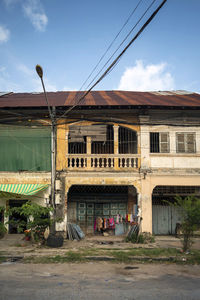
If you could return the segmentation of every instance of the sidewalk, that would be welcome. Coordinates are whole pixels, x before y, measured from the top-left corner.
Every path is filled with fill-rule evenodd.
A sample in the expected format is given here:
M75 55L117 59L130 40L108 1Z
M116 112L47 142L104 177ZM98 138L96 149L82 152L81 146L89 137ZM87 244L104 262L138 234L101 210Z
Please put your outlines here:
M176 238L172 236L155 236L155 243L145 244L136 244L128 243L124 242L124 236L110 236L106 237L102 236L93 236L87 237L80 241L74 241L64 240L64 243L62 247L58 248L41 247L40 245L34 244L30 242L23 239L24 236L20 234L8 234L2 239L0 239L0 255L13 256L21 256L25 257L32 256L45 256L64 255L68 251L76 251L91 248L115 250L120 250L118 251L126 250L134 248L145 248L149 249L156 248L174 248L181 249L182 245L180 239ZM192 248L195 249L200 250L200 238L194 238L194 243Z

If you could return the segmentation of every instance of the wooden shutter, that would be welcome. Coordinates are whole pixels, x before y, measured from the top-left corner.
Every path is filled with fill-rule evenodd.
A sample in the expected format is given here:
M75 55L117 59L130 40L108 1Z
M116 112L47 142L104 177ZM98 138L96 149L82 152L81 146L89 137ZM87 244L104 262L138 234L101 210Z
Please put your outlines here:
M187 136L186 140L187 146L187 152L190 153L194 153L195 151L195 134L193 133L188 133Z
M160 152L163 153L168 153L169 151L169 133L160 133Z
M185 151L185 138L184 133L177 133L177 153L184 153Z

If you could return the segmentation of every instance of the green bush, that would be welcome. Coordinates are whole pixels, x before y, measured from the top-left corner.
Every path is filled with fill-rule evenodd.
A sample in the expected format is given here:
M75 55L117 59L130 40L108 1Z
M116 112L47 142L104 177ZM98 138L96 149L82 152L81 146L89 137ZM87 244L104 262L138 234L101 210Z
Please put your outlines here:
M7 230L3 223L1 221L0 224L0 239L4 237L7 231Z
M145 233L137 234L136 233L132 234L130 238L128 237L126 237L126 242L136 243L143 244L151 243L155 242L155 238L150 233L144 232Z
M192 238L194 234L194 230L195 231L200 228L200 199L196 197L193 195L185 197L176 196L175 201L176 202L172 203L168 202L169 205L181 208L180 212L181 216L181 229L183 237L182 241L183 247L183 251L186 252L191 249L192 243L193 243Z

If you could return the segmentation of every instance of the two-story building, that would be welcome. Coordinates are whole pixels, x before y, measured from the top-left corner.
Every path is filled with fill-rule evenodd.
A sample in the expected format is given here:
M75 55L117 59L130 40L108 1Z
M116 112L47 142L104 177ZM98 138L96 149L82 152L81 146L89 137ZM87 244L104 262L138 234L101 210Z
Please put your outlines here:
M83 92L64 92L48 93L49 104L55 108L57 120L56 183L56 203L58 215L63 217L63 222L57 224L57 231L65 231L67 221L79 224L85 233L95 233L95 221L97 217L108 218L120 216L125 218L139 214L142 218L141 227L142 231L158 234L173 234L179 218L178 211L166 204L165 200L172 201L177 194L184 196L191 194L200 196L200 95L196 93L190 93L182 91L170 92L137 92L115 91L92 91L83 100L68 113L63 116L64 111L76 104ZM0 103L0 205L20 205L21 201L32 200L44 205L48 203L49 186L51 181L51 150L50 141L51 127L49 121L48 112L43 94L17 93L1 95Z

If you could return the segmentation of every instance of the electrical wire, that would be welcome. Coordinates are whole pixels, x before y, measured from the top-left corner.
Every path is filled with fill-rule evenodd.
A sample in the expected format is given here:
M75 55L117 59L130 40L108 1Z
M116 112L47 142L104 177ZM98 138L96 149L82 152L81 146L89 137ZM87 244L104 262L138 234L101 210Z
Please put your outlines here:
M143 0L140 0L127 19L119 31L110 44L106 50L97 63L87 78L83 83L79 90L79 91L82 90L83 87L92 75L97 68L101 62L113 45L114 43L121 33L130 20Z
M152 6L157 0L153 0L146 10L139 19L129 32L113 53L103 66L93 79L86 88L87 90L89 87L94 81L103 70L106 67L113 57L121 47L128 38L133 31L141 21L147 13ZM113 70L111 69L107 75Z
M107 74L116 64L118 60L122 57L127 50L140 35L148 25L153 19L162 7L166 2L168 0L163 0L161 4L159 6L148 19L145 23L137 33L131 40L123 50L117 57L110 65L106 70L100 77L90 88L87 92L85 92L83 96L79 98L79 99L76 104L75 104L67 110L65 112L62 116L58 118L58 120L64 117L65 116L79 104L89 93Z

